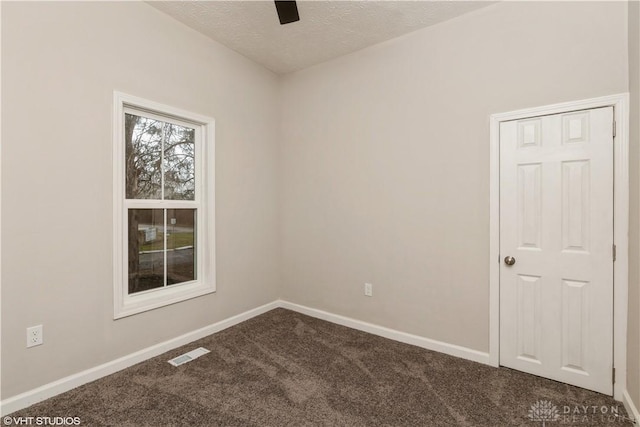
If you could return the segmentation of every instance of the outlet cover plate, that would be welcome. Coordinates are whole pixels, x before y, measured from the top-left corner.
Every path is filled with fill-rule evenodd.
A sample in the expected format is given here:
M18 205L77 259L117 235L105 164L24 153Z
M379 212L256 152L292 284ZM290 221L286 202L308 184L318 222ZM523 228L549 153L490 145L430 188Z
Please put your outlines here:
M373 285L370 283L365 283L364 290L364 292L365 296L372 297L373 291Z
M41 325L31 327L27 328L27 348L35 346L42 345L43 343L43 326Z

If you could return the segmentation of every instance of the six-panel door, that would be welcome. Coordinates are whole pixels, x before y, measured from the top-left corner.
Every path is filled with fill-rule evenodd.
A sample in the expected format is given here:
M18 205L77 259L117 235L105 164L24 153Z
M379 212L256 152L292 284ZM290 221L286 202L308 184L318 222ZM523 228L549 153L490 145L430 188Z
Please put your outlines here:
M613 107L608 107L500 123L500 365L612 395L613 328ZM507 265L504 260L508 255L516 259L514 265Z

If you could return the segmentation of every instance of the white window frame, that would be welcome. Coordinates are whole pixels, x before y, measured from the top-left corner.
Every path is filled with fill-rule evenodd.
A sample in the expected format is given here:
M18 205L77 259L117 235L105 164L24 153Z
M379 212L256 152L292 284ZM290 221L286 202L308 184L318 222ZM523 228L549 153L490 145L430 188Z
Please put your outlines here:
M215 122L211 118L123 93L115 90L113 108L113 213L114 319L125 317L214 292L216 288L215 247L215 144ZM126 199L124 120L125 112L156 118L167 122L191 127L196 130L195 151L195 201ZM132 294L128 293L128 237L128 212L130 208L147 209L161 208L168 209L197 209L196 228L196 280Z

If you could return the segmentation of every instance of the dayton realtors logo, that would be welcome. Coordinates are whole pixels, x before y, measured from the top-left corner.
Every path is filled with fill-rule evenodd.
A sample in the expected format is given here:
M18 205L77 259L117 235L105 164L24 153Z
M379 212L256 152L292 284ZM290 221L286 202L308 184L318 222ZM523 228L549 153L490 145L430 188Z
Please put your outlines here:
M539 400L531 406L528 412L528 418L534 422L540 422L543 427L547 427L547 423L558 421L561 424L572 424L576 425L583 424L596 424L601 425L611 423L625 422L628 418L624 414L621 414L619 406L595 405L587 405L563 406L559 408L550 401L546 400Z
M560 417L559 410L552 402L544 400L539 400L530 407L528 416L531 420L537 422L541 422L543 427L545 427L547 422L552 422L557 421Z

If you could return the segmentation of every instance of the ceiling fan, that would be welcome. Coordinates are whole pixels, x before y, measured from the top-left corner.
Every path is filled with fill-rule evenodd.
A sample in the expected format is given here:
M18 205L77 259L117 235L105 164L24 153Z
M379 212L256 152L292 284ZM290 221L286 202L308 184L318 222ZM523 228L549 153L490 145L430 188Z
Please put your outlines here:
M281 25L282 25L298 21L300 20L296 2L295 0L274 0L275 4Z

